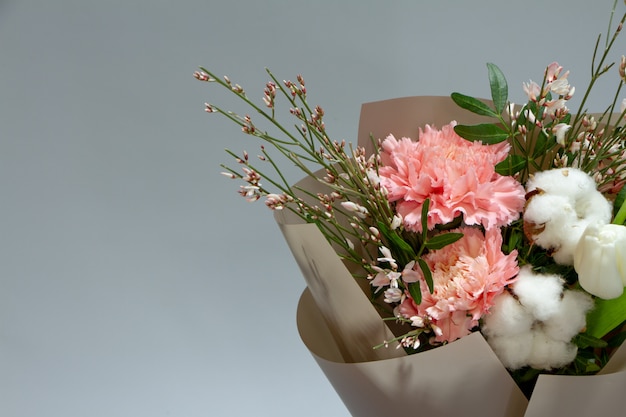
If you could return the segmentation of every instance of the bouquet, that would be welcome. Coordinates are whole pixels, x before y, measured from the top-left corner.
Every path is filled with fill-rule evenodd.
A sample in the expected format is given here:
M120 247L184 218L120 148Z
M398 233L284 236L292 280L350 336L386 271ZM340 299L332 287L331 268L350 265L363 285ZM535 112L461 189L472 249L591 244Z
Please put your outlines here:
M493 374L469 392L502 389L500 368L504 367L527 398L532 398L539 375L592 375L611 368L620 369L614 354L625 338L626 304L626 141L626 99L620 102L620 91L626 80L626 56L616 65L607 62L612 45L622 28L626 12L613 32L610 27L603 47L598 39L593 57L591 78L577 112L567 107L576 89L568 83L568 73L556 62L547 66L538 80L522 84L529 101L519 105L509 102L507 78L495 64L487 64L491 100L479 99L455 92L448 98L409 98L374 104L372 114L360 116L368 126L355 145L333 139L325 127L323 107L308 104L306 82L299 74L295 81L280 81L271 71L259 105L241 86L202 67L193 74L197 79L222 87L242 100L250 112L244 116L208 102L205 111L222 115L240 127L242 132L261 141L258 157L227 150L238 166L223 165L225 176L242 181L238 193L248 201L262 200L274 213L307 282L308 289L301 301L302 315L310 321L324 320L319 330L336 344L318 357L339 358L347 363L393 360L409 356L436 358L443 352L486 352L486 362L496 356ZM584 108L587 97L600 76L614 77L618 89L603 113L591 114ZM285 162L298 168L307 176L295 185L282 173ZM383 122L385 111L417 131L416 136ZM512 394L513 402L504 401L499 415L523 400ZM306 344L315 343L302 328L321 325L302 323L301 333ZM289 124L282 122L283 111L292 118ZM354 396L355 389L347 389L346 396ZM358 405L359 399L343 400ZM336 371L324 368L329 377Z

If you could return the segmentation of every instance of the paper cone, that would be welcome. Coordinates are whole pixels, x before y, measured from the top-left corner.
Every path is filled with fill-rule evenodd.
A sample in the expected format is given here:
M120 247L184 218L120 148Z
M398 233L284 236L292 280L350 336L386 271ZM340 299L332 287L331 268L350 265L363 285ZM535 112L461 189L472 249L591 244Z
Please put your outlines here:
M540 375L530 400L526 399L480 333L475 333L444 346L418 354L392 359L355 363L344 362L332 336L308 288L302 295L298 306L297 323L301 338L351 414L356 417L373 417L399 415L423 416L540 417L552 416L587 417L598 415L622 416L626 405L623 393L626 386L626 347L621 346L600 374L593 376L562 376Z
M526 405L526 400L505 369L479 333L475 333L445 346L417 354L393 359L354 363L344 363L334 346L334 341L309 290L305 290L300 300L297 317L298 328L302 339L348 409L353 416L372 417L401 415L420 416L445 416L522 417Z
M301 338L353 416L391 416L399 413L417 416L545 417L552 416L586 417L598 414L623 415L626 402L621 393L626 385L626 347L621 347L601 373L595 376L540 376L530 401L526 399L480 333L475 333L441 347L407 357L402 349L389 348L375 349L371 348L394 337L349 271L314 224L303 224L298 217L284 210L275 212L275 217L308 285L298 304L297 322ZM363 104L359 129L359 145L369 143L370 134L381 139L391 133L398 138L403 136L417 138L418 128L429 123L439 128L453 120L463 124L479 123L486 120L459 108L448 97L409 97ZM311 191L324 185L309 177L298 184Z

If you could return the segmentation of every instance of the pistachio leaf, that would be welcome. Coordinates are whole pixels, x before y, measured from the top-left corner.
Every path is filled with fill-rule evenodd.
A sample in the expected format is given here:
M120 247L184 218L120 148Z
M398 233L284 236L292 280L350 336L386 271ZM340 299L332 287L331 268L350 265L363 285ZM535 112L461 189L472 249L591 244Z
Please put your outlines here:
M506 104L508 97L508 85L505 77L501 70L494 63L487 63L489 81L493 103L498 115L502 113Z
M396 248L397 248L399 253L402 253L412 259L416 256L413 247L407 242L397 233L389 228L386 224L381 221L377 221L377 227L380 232L385 238L389 242Z
M503 161L499 163L495 166L495 170L498 174L507 176L511 176L521 171L525 168L527 163L525 158L519 155L509 155Z
M415 303L419 305L421 302L422 296L421 292L420 283L418 282L413 282L408 285L409 292Z
M455 132L460 136L471 141L481 141L485 144L496 144L505 141L509 136L505 130L494 124L479 124L477 125L456 125L454 128Z
M421 216L422 235L424 240L426 238L428 230L427 224L429 208L430 204L430 200L428 197L424 202L422 207Z
M615 217L626 200L626 187L622 187L622 188L618 193L614 201L614 207L613 211Z
M605 340L591 336L586 333L580 333L574 337L573 341L579 348L584 349L589 347L598 348L604 348L609 344Z
M418 263L423 274L430 293L432 294L434 290L434 285L433 281L432 274L426 262L421 258L418 258Z
M534 149L533 148L532 158L537 158L545 154L549 148L553 147L556 143L556 138L553 136L548 136L542 129L537 136Z
M452 100L460 107L469 111L476 114L481 115L492 117L498 117L499 113L494 112L488 105L477 99L460 93L455 92L451 94Z
M425 247L430 250L435 250L440 249L448 245L457 241L463 237L463 233L459 233L449 232L451 233L446 233L438 235L428 239L425 243Z

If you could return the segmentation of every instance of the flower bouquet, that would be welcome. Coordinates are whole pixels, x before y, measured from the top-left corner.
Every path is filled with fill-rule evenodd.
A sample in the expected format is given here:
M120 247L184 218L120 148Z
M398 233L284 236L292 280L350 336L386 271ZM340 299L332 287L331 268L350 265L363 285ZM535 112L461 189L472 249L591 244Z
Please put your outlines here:
M308 285L298 306L298 326L303 340L353 415L381 415L414 410L433 415L463 414L493 416L586 415L623 409L620 390L626 382L626 347L622 347L626 317L626 203L625 104L618 103L620 90L626 80L626 56L615 71L605 61L626 17L626 13L604 47L596 46L592 76L578 112L572 113L567 106L575 91L562 67L553 62L544 70L540 84L532 81L522 86L529 100L520 106L509 102L506 78L495 64L487 64L491 100L481 100L457 92L448 97L410 97L365 104L362 108L357 146L331 139L324 122L324 109L308 104L304 77L281 82L269 71L262 104L256 105L241 86L202 67L194 77L224 88L242 100L253 115L241 115L207 103L205 111L225 116L262 143L257 159L227 150L241 169L224 166L226 176L244 181L238 192L249 201L263 200L271 208ZM614 98L602 114L588 114L584 103L597 78L612 73L618 85ZM284 162L298 166L307 176L293 185L280 170ZM292 129L280 120L281 109L290 114Z

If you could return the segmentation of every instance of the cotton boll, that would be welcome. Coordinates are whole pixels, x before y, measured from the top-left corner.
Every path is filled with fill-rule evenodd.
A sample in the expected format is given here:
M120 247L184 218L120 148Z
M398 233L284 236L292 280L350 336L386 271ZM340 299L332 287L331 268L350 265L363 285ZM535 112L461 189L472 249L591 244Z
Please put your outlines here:
M498 358L506 368L513 370L521 368L528 364L529 357L533 348L533 332L527 332L512 336L505 336L491 337L487 339L489 344Z
M533 196L528 202L524 214L524 225L526 234L529 239L542 248L553 250L553 256L572 256L573 250L584 230L584 226L580 231L572 230L573 226L580 221L573 204L567 197L549 194L542 194Z
M575 207L577 203L565 196L549 194L536 195L529 200L524 213L524 220L526 224L526 230L530 232L531 236L527 236L542 248L553 250L552 255L555 261L562 265L572 265L575 249L584 231L590 222L600 221L607 224L611 217L611 210L606 199L600 194L596 192L598 196L591 195L589 201L601 208L597 213L587 206L587 201L578 203L579 208ZM583 209L587 211L582 214L578 211Z
M483 325L481 327L482 332L488 337L506 336L529 332L534 321L533 317L509 292L504 292L497 297L494 301L494 305L490 309L489 314L484 317Z
M574 254L577 245L581 237L589 223L588 219L581 219L570 224L566 229L562 231L560 246L552 254L553 259L557 264L564 265L573 265L574 259Z
M542 248L551 250L555 262L564 265L572 265L576 246L586 227L592 223L608 224L611 220L612 208L610 203L598 190L594 179L583 171L573 168L563 168L537 172L528 181L526 187L527 192L537 191L528 200L524 213L524 226L527 237Z
M547 370L562 367L570 363L575 359L577 352L577 347L570 343L552 339L543 330L539 329L534 332L532 347L528 360L528 365L536 369L543 369Z
M592 177L583 171L579 169L568 167L548 170L537 172L527 181L526 188L527 192L537 189L540 189L549 194L553 194L567 196L575 200L586 195L590 192L596 190L596 184Z
M559 195L545 193L535 195L528 200L524 213L524 220L539 225L544 225L549 226L558 224L563 227L577 219L575 208L568 197Z
M593 189L581 198L577 199L575 208L580 217L586 220L586 225L594 223L609 224L612 219L612 205L600 192L595 189Z
M549 335L552 339L565 342L570 342L574 336L584 329L586 322L586 316L588 311L593 307L594 303L593 299L586 292L569 290L565 291L558 312L545 321L543 323L544 332Z
M535 274L528 265L520 270L517 280L512 287L513 291L516 295L521 303L537 320L542 321L547 320L559 310L561 301L561 297L563 290L563 280L557 275L553 275Z

